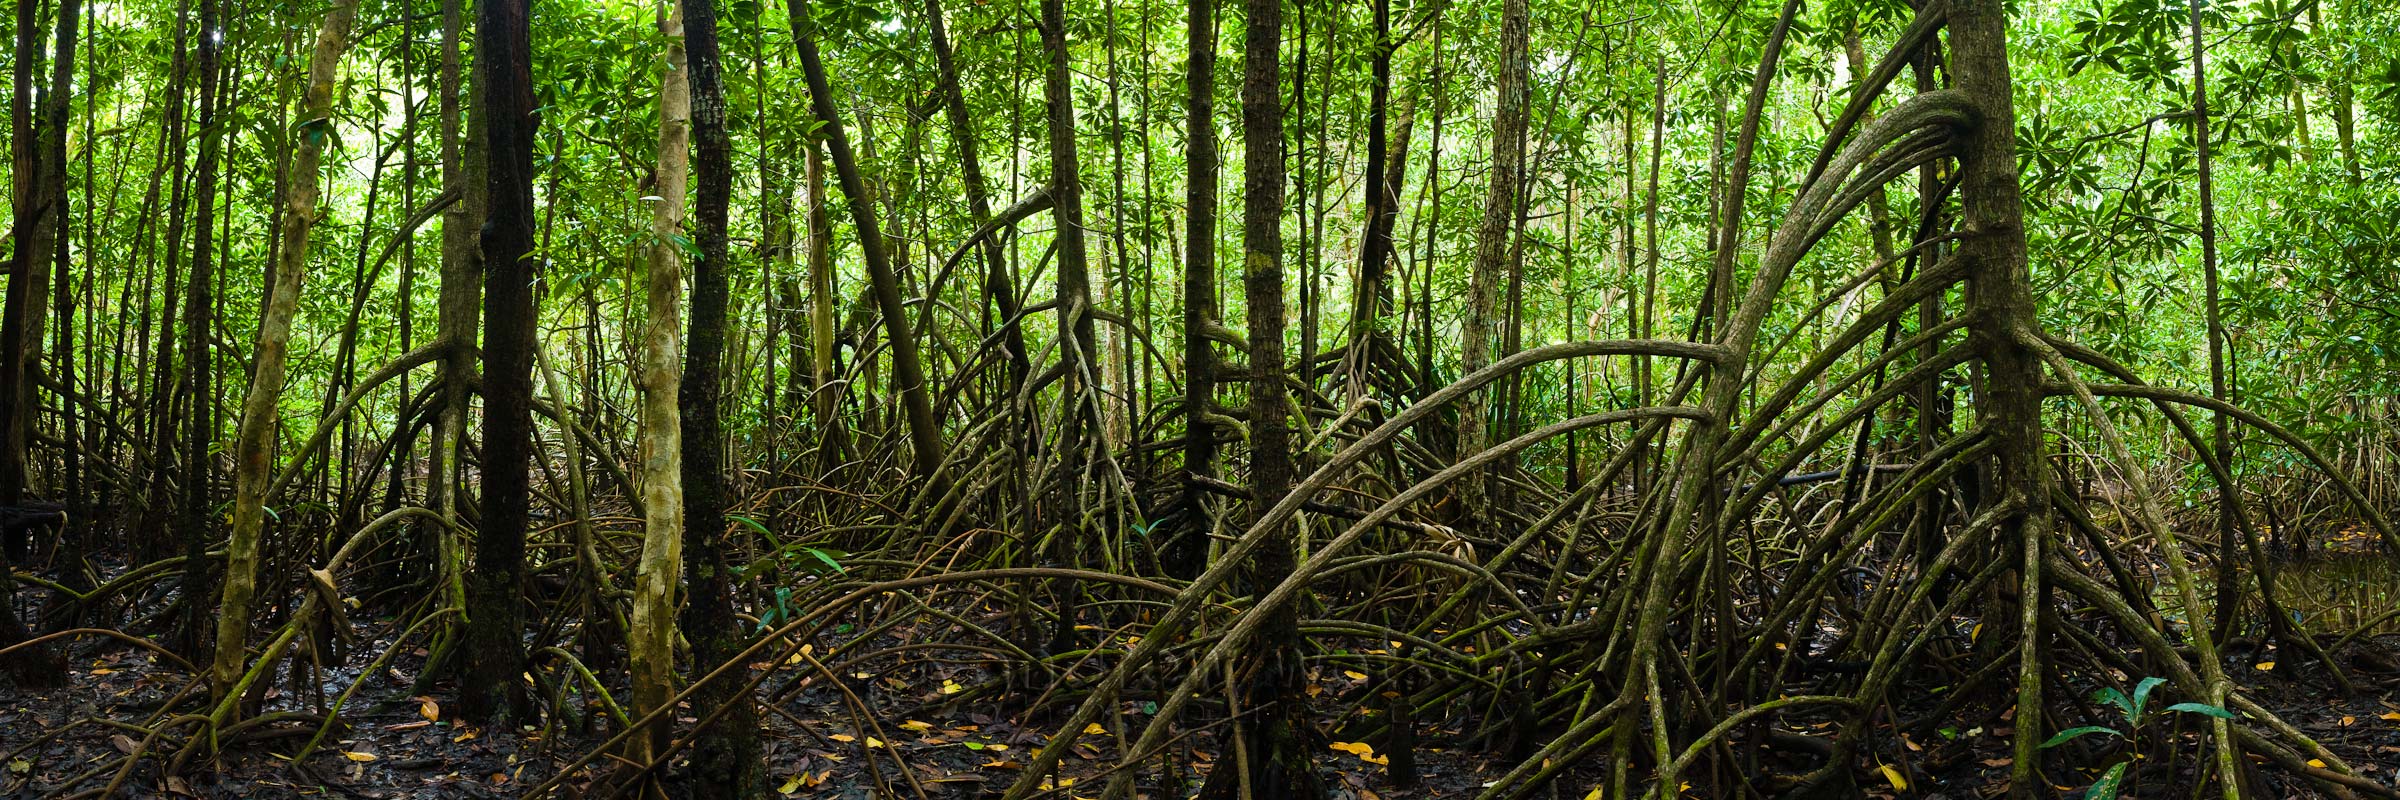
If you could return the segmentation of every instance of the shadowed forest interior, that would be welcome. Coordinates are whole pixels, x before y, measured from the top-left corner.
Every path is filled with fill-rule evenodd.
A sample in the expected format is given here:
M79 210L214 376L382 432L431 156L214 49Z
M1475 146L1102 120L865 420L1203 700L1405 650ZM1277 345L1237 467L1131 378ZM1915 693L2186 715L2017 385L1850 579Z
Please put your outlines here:
M1262 798L2400 798L2400 5L2387 0L1710 0L1682 6L1595 0L15 0L0 342L0 797Z

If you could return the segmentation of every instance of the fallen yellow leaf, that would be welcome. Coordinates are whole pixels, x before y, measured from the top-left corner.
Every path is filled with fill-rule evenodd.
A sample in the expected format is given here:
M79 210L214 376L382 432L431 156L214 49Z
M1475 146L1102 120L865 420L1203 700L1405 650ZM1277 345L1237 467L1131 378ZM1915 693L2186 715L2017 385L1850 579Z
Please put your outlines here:
M846 743L856 741L856 737L849 734L834 734L827 737L834 741Z
M1880 765L1879 768L1883 776L1895 790L1906 791L1909 785L1900 771L1889 765Z
M803 782L802 776L796 774L778 787L777 793L788 795L796 793L800 789Z
M1388 757L1374 753L1371 745L1363 742L1334 742L1329 745L1330 749L1350 753L1366 763L1381 765L1388 765Z
M930 723L914 720L908 720L900 724L901 728L912 731L921 732L929 730L933 727Z
M380 756L370 753L350 751L345 751L343 754L346 758L355 762L369 762L377 760Z
M2260 671L2270 671L2275 668L2276 662L2270 661L2257 663L2254 668Z
M2310 759L2305 763L2309 766L2313 768L2323 769L2327 766L2325 762L2319 759Z
M1354 680L1364 680L1368 678L1368 675L1362 672L1351 670L1345 670L1342 674Z
M1107 732L1103 726L1097 723L1089 723L1081 732L1086 735L1103 735Z

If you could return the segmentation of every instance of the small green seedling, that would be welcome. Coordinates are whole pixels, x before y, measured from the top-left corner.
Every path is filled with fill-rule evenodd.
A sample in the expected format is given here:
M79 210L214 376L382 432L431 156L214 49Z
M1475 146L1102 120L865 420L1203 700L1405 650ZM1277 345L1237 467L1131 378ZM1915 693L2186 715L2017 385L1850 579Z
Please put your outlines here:
M2168 681L2158 677L2148 677L2139 682L2130 696L2111 686L2095 693L2095 698L2119 710L2124 720L2125 730L2097 725L2075 727L2060 731L2041 744L2039 748L2048 749L2087 735L2104 734L2127 740L2137 751L2132 757L2114 764L2085 793L2086 800L2116 800L2123 786L2129 766L2138 758L2139 740L2133 735L2154 719L2148 707L2149 698L2153 691ZM2166 706L2160 713L2187 713L2231 720L2234 714L2219 706L2192 701Z

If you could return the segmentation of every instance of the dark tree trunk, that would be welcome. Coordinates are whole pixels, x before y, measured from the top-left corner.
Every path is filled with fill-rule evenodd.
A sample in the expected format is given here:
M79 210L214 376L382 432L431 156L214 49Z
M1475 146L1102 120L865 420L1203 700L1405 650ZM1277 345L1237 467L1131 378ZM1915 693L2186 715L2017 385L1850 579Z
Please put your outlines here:
M11 104L12 250L9 257L8 287L0 309L0 506L16 506L23 502L29 476L25 447L31 412L31 389L27 377L28 340L38 337L27 330L38 314L33 307L45 300L37 283L46 277L47 269L37 240L45 206L41 193L41 156L36 120L34 77L43 55L37 25L41 3L37 0L18 0ZM27 557L20 534L12 530L1 553L13 560ZM0 626L16 627L12 612ZM4 573L0 579L13 586Z
M44 92L38 129L29 124L32 67L41 59L37 32L33 26L35 0L21 0L18 16L17 93L12 102L16 175L16 245L4 308L0 313L0 508L23 504L28 482L28 444L36 408L33 381L42 344L48 285L54 265L64 260L66 146L77 29L81 14L79 0L61 0L56 15L56 46L52 80ZM9 532L7 547L0 547L0 648L23 641L32 633L14 613L12 561L30 556L29 529L20 527ZM12 655L0 664L21 686L54 686L65 682L64 656L52 647L35 647ZM62 359L61 370L72 366Z
M461 683L462 715L475 720L502 722L530 713L518 678L523 664L521 589L530 490L532 373L537 305L533 291L535 219L532 188L534 136L539 123L534 113L528 22L530 0L478 0L476 64L483 83L483 124L487 158L488 215L481 234L480 253L485 275L484 424L481 514L473 568L467 579L469 625L465 644L468 668Z
M1087 560L1083 550L1094 537L1086 521L1098 517L1081 507L1082 492L1075 485L1108 445L1100 399L1106 366L1099 356L1085 232L1085 212L1066 26L1066 0L1043 0L1042 33L1046 56L1045 91L1058 270L1057 293L1061 362L1068 417L1058 427L1055 502L1045 503L1042 510L1067 527L1051 557L1063 565L1080 566ZM1081 582L1061 580L1053 588L1058 614L1048 647L1052 653L1075 649L1075 609L1080 600Z
M1392 53L1395 46L1390 30L1390 0L1373 0L1374 39L1371 50L1364 200L1366 221L1352 311L1348 380L1353 397L1370 396L1369 383L1382 341L1381 320L1390 310L1391 294L1386 275L1395 245L1393 234L1397 219L1399 188L1405 172L1405 130L1395 157L1389 133L1389 103Z
M894 388L902 397L917 477L939 483L943 449L941 434L932 406L914 326L909 322L897 277L888 258L861 171L843 127L812 31L795 37L795 43L810 90L812 107L823 126L822 133L843 191L852 201L850 206L875 300L892 347ZM807 0L789 0L793 19L807 19Z
M444 0L439 106L442 149L441 179L444 189L460 198L443 213L439 295L437 299L436 336L450 345L439 371L439 414L434 425L427 477L427 504L451 525L425 526L419 535L438 562L433 571L444 604L465 608L464 543L454 530L464 526L462 460L468 428L469 384L474 377L481 286L477 256L478 230L484 219L488 193L482 181L486 150L481 140L483 112L467 119L461 102L480 95L481 79L463 75L464 5L468 0Z
M691 265L692 290L686 363L679 388L687 603L681 614L683 632L692 645L695 674L703 674L735 658L747 644L732 602L735 582L724 548L729 498L720 403L729 295L727 229L733 178L716 11L712 0L682 0L691 97L695 215L693 233L701 255ZM698 732L687 773L693 797L736 798L760 795L765 789L755 710L739 678L749 671L738 670L735 679L705 683L694 697L694 710L704 719L722 707L731 706L714 724Z
M1492 322L1504 311L1497 307L1498 293L1515 284L1510 242L1517 220L1524 166L1524 140L1529 119L1529 44L1530 10L1527 0L1508 0L1503 4L1494 116L1491 135L1492 157L1488 189L1477 229L1467 308L1463 322L1461 374L1471 374L1492 363ZM1457 456L1463 459L1483 451L1493 438L1490 408L1496 393L1505 401L1505 386L1469 394L1460 404ZM1480 518L1492 483L1486 474L1465 478L1459 485L1459 505L1466 521Z
M940 0L925 0L925 10L939 73L937 79L943 107L960 163L961 179L973 224L979 229L993 219L988 182L980 163L979 142L964 95ZM985 264L985 290L1002 320L1014 319L1021 308L998 236L984 237L978 250ZM1020 387L1031 369L1021 326L1010 325L1002 333L1002 342L1007 351L1010 367L1007 389L1013 392Z
M1250 466L1254 512L1265 510L1293 491L1294 480L1284 367L1285 307L1281 217L1286 197L1278 52L1282 34L1281 0L1247 0L1246 63L1242 91L1244 158L1244 277L1250 381ZM1222 757L1200 796L1208 798L1254 797L1315 798L1325 794L1313 767L1312 731L1303 690L1307 682L1296 602L1277 605L1261 630L1255 651L1235 668L1246 715L1235 736L1248 750L1246 758ZM1249 577L1252 596L1260 596L1290 575L1295 565L1294 525L1288 524L1253 553Z
M156 285L158 330L150 341L149 429L146 436L151 455L146 495L141 502L142 516L137 531L163 531L175 509L173 478L181 473L172 455L177 447L175 413L178 390L174 368L176 340L175 291L180 288L187 203L186 161L189 148L185 133L189 44L189 0L179 0L172 32L174 50L168 67L163 121L169 201L164 225L163 274ZM165 536L142 536L135 551L148 558L163 555L175 544ZM151 208L157 200L156 177L143 205ZM146 269L144 279L145 295L154 289ZM152 304L144 303L144 323L150 319ZM144 241L146 251L156 247L157 238Z
M1213 477L1216 448L1210 414L1215 401L1216 357L1207 330L1217 324L1216 271L1216 210L1218 155L1214 118L1216 51L1215 0L1189 0L1187 21L1186 196L1183 333L1185 371L1185 471L1193 478ZM1162 559L1166 571L1179 577L1192 578L1205 570L1211 524L1204 502L1205 492L1196 481L1184 488L1185 524Z
M206 564L205 549L214 541L210 478L214 468L210 448L215 432L210 342L214 335L216 198L217 173L223 135L216 121L229 101L222 95L219 61L223 45L219 0L202 0L194 69L200 76L199 155L195 166L192 259L183 312L183 496L176 520L185 548L186 563ZM212 569L186 569L179 600L182 605L173 647L195 659L207 657L208 610L201 601L212 596Z

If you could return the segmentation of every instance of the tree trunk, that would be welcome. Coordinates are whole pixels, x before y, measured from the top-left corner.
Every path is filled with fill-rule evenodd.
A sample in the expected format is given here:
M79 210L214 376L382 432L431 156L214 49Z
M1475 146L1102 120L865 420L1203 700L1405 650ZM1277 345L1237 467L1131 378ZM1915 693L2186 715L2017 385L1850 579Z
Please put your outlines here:
M1069 404L1078 420L1094 424L1092 430L1069 424L1060 448L1071 453L1077 435L1097 432L1098 400L1079 397L1082 392L1098 392L1099 369L1086 240L1079 149L1076 142L1076 118L1070 82L1070 56L1066 41L1066 14L1064 0L1044 0L1042 28L1048 67L1044 84L1049 126L1048 147L1052 167L1051 186L1058 264L1059 331Z
M681 574L685 519L683 424L677 388L682 378L682 297L684 277L684 224L689 157L691 97L684 41L685 12L679 3L667 2L660 25L667 44L658 108L659 126L646 292L646 322L635 379L640 392L639 475L644 516L644 531L630 615L629 650L635 709L640 714L658 710L675 692L674 655L677 582ZM647 762L673 740L673 725L657 723L635 739L637 759ZM644 782L655 789L655 771L644 773Z
M1241 94L1244 159L1244 278L1250 382L1250 479L1254 513L1261 513L1293 491L1294 477L1284 371L1285 306L1281 219L1285 201L1284 134L1278 53L1282 35L1281 0L1247 0L1246 62ZM1322 798L1325 790L1313 768L1312 728L1308 719L1297 602L1277 605L1260 631L1255 655L1236 667L1245 718L1235 723L1234 741L1241 751L1219 760L1201 794L1205 798L1261 797ZM1251 555L1249 582L1255 596L1285 580L1294 568L1296 525L1288 524Z
M688 360L680 385L685 515L687 602L681 621L691 644L696 675L733 660L747 645L733 601L736 578L726 554L727 509L732 501L720 404L729 297L728 226L733 164L728 136L716 10L712 0L682 0L691 84L698 261L694 262ZM695 713L705 719L721 707L732 706L714 725L696 733L689 772L692 797L742 798L762 795L766 789L753 701L739 680L720 680L702 686L693 699Z
M1501 24L1500 59L1497 65L1496 108L1491 135L1493 153L1489 184L1478 226L1470 282L1468 304L1463 320L1461 374L1471 374L1492 363L1492 327L1496 298L1510 266L1510 233L1515 226L1524 165L1524 138L1529 119L1529 0L1504 0ZM1457 456L1462 459L1480 453L1489 443L1489 409L1495 389L1472 393L1460 402ZM1490 481L1480 475L1460 482L1459 505L1464 519L1476 519L1483 509Z
M914 327L909 321L896 275L887 256L865 183L833 101L829 83L812 32L794 37L811 93L811 101L843 191L848 196L871 286L892 348L894 390L902 396L917 477L941 484L940 468L944 452L925 377ZM807 0L789 0L794 19L807 19Z
M445 524L426 531L437 559L434 571L444 606L466 609L466 560L459 531L464 527L461 513L463 477L460 465L468 430L469 386L475 379L474 354L482 298L477 235L486 215L489 193L483 183L487 151L482 142L483 111L470 121L462 115L462 100L481 96L481 78L462 79L463 0L444 0L440 102L442 150L443 189L460 197L443 215L439 293L437 299L436 338L450 344L440 369L440 407L428 458L427 505L440 514Z
M940 0L925 0L925 11L938 69L937 87L960 163L962 182L972 221L978 230L993 219L988 184L980 163L980 145L963 92ZM978 250L985 263L985 290L1003 321L1015 318L1021 308L998 236L984 238ZM1002 344L1007 348L1010 367L1007 389L1012 392L1021 386L1031 369L1021 326L1011 325L1002 332Z
M530 492L532 360L537 307L533 291L533 143L538 120L534 112L528 22L530 0L478 0L476 67L482 78L489 214L480 238L480 257L485 268L484 431L481 524L466 592L470 619L465 646L468 668L461 683L462 716L477 721L506 722L530 713L519 678L523 663L521 588Z
M319 214L320 176L326 145L337 136L332 121L332 94L356 10L356 0L333 0L319 31L308 69L307 83L297 115L298 145L280 222L282 243L265 292L250 384L244 404L235 449L235 495L210 679L213 695L220 699L235 691L243 674L270 483L275 479L274 444L281 425L279 408L285 386L291 330L297 314L313 228Z
M1390 29L1390 0L1373 0L1374 39L1371 47L1367 145L1363 195L1366 223L1362 239L1358 274L1352 298L1352 332L1346 381L1353 400L1372 395L1370 382L1381 341L1381 318L1390 311L1391 295L1386 275L1395 245L1393 234L1398 214L1398 197L1405 172L1408 113L1403 111L1399 144L1394 148L1389 131L1389 103L1392 53L1395 46Z
M11 106L12 249L4 305L0 305L0 507L22 504L29 479L27 441L34 409L28 362L40 338L35 307L46 303L45 291L48 270L43 239L50 209L43 191L46 149L39 142L34 77L44 55L38 29L40 0L18 0ZM11 560L27 557L30 551L12 531L4 554ZM15 627L12 613L0 625Z
M1183 281L1183 355L1185 370L1185 470L1193 479L1214 477L1216 431L1209 414L1215 401L1216 356L1206 331L1217 324L1216 271L1216 216L1218 155L1214 116L1217 23L1214 18L1215 0L1189 0L1187 21L1186 172L1185 259ZM1212 524L1204 504L1205 490L1195 481L1184 488L1185 529L1179 532L1161 561L1170 574L1189 579L1205 570Z
M184 539L186 563L207 564L205 549L213 543L215 518L209 487L215 461L210 452L215 430L210 339L214 338L216 189L223 133L217 121L231 103L224 95L219 60L223 45L219 0L202 0L194 70L200 74L199 152L194 183L192 266L185 294L183 355L184 387L182 392L184 435L183 497L175 522ZM200 599L211 595L212 569L186 569L178 599L183 611L177 621L176 648L196 660L214 655L205 652L208 609Z
M147 268L143 280L144 295L158 293L157 311L158 327L155 338L144 337L150 344L148 447L152 456L139 531L163 531L175 510L173 477L180 472L172 455L178 446L175 409L179 386L174 368L176 340L174 292L180 288L187 203L186 165L189 147L185 125L187 98L184 89L189 72L189 0L179 0L172 33L174 51L169 64L163 125L169 200L164 225L163 272L157 284L150 283ZM172 543L163 536L145 536L137 545L137 552L147 557L165 554ZM144 201L145 208L155 206L157 177ZM143 242L146 262L158 239L148 239ZM144 303L143 323L151 320L151 304Z
M1076 127L1065 0L1042 0L1042 33L1047 63L1045 86L1057 267L1057 297L1063 392L1067 418L1058 425L1055 503L1037 512L1036 523L1046 525L1051 518L1066 527L1053 540L1052 560L1063 565L1081 566L1087 558L1084 550L1095 537L1089 522L1101 516L1082 507L1085 466L1105 457L1108 443L1101 398L1107 366L1099 357L1085 230L1085 214ZM1053 653L1075 650L1075 616L1081 593L1080 581L1054 581L1053 601L1058 612L1049 648Z
M66 146L77 29L81 16L79 0L61 0L57 15L53 77L44 94L38 129L32 122L32 70L40 58L39 31L34 25L36 0L21 0L18 15L17 92L13 100L15 167L15 248L4 309L0 309L0 508L23 504L29 480L29 441L36 409L33 377L42 345L52 267L60 259L66 205ZM28 530L11 531L0 549L0 607L0 648L29 639L32 631L15 615L12 561L32 555ZM21 686L33 687L59 686L65 679L63 655L47 645L12 654L0 664Z
M823 167L822 142L811 139L805 147L804 179L807 197L806 209L808 230L806 249L809 307L810 354L815 412L827 458L832 459L840 451L845 422L839 416L841 393L834 384L838 343L835 325L834 267L831 258L831 221L826 205L827 187Z
M2045 377L2039 358L2022 340L2037 331L2014 137L2013 91L2007 58L2006 15L1999 0L1976 0L1954 7L1950 15L1953 86L1977 103L1981 118L1960 154L1961 230L1972 233L1959 243L1959 256L1969 262L1966 299L1976 324L1970 336L1986 369L1976 416L1997 445L1989 483L2000 493L1989 503L2019 503L2003 529L2003 541L2019 548L2017 602L2022 610L2016 712L2020 719L2040 719L2045 672L2041 666L2042 560L2052 524L2048 491L2051 478L2045 455L2040 386ZM2021 727L2015 738L2012 797L2031 798L2037 795L2040 730Z

